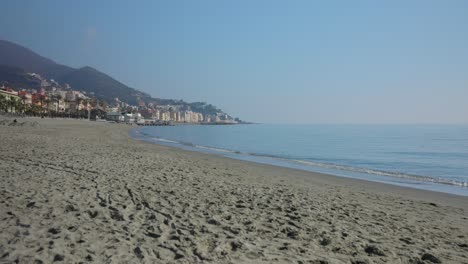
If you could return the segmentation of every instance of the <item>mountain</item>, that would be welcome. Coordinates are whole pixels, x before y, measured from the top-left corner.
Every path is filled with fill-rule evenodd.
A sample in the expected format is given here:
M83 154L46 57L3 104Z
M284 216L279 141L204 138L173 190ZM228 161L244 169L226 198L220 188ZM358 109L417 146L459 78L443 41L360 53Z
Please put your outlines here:
M37 73L47 78L55 80L62 84L66 83L72 86L73 89L94 93L97 98L105 100L112 103L116 97L125 102L136 105L139 98L143 97L148 98L150 96L127 86L121 83L107 75L97 70L87 66L79 69L75 69L67 66L58 64L52 60L41 56L31 50L14 43L0 39L0 65L22 69L25 71ZM5 75L9 74L5 71Z
M26 72L32 72L37 73L44 77L58 81L61 84L69 84L73 89L92 93L99 99L107 101L109 103L114 102L115 98L132 105L138 105L139 100L147 103L154 103L158 105L178 105L187 110L189 109L204 114L210 114L223 113L223 111L210 104L207 104L202 102L188 103L181 100L154 98L148 94L132 88L97 70L88 66L77 69L67 66L59 64L47 58L43 57L29 49L8 41L0 40L0 79L0 83L5 80L13 88L21 88L26 87L37 88L38 83L32 83L30 77Z
M25 71L38 73L40 74L54 79L62 75L70 72L74 70L73 68L66 66L58 64L51 60L43 57L39 55L31 50L14 43L4 40L0 40L0 65L4 65L24 69Z

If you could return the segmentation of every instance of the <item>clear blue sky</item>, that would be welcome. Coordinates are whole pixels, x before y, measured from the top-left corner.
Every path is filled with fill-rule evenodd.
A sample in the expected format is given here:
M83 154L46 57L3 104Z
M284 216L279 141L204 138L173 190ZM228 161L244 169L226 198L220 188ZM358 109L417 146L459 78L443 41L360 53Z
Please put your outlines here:
M287 123L468 123L468 1L263 1L258 0L232 1L213 0L187 1L30 1L0 1L0 38L16 42L60 63L76 67L90 65L112 76L121 82L157 97L210 102L234 115L250 121Z

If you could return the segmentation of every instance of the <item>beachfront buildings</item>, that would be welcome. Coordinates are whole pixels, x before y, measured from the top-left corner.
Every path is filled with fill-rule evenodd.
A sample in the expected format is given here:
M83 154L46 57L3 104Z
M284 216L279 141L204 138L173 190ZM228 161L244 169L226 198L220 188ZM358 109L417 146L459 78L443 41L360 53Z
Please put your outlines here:
M117 123L123 122L125 121L124 114L123 114L120 112L107 112L106 115L106 120L110 121L119 122Z
M0 90L0 112L19 112L32 115L43 115L94 119L104 117L111 121L120 122L156 122L191 123L220 123L232 121L230 117L210 105L207 112L204 107L208 105L204 103L197 103L189 104L182 101L170 100L173 103L164 105L156 105L156 101L147 103L139 99L138 105L131 105L116 98L113 101L107 102L95 98L93 93L88 93L81 91L74 90L67 84L60 84L51 79L47 80L34 73L30 73L30 76L40 80L40 87L12 89L3 85ZM106 116L102 113L108 113Z

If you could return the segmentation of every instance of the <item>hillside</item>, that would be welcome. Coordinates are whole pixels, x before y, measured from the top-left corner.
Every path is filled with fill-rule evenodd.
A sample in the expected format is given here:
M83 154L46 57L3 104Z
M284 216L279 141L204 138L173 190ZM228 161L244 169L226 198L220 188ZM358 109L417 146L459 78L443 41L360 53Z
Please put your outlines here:
M75 89L93 93L98 98L100 98L110 102L114 101L114 98L119 98L119 100L135 105L138 103L137 98L149 98L150 96L127 86L105 74L91 67L87 66L73 71L67 74L60 76L57 80L61 83L68 83Z
M31 50L14 43L4 40L0 40L0 65L3 65L20 68L28 72L34 72L54 79L64 74L66 74L74 70L73 68L55 63L55 62L47 58L41 56Z
M112 102L116 97L123 101L133 105L137 104L139 98L150 98L150 96L127 86L121 83L109 76L90 67L85 67L78 69L58 64L47 58L43 57L29 49L8 41L0 40L0 65L18 68L28 72L33 72L38 73L44 77L57 80L61 84L67 83L75 89L84 91L94 93L97 98ZM11 77L11 71L3 67L0 74ZM18 82L23 85L25 82ZM12 82L11 86L16 87Z
M5 85L13 87L22 88L28 88L39 89L41 84L40 81L27 74L23 69L15 67L0 65L0 85Z
M222 111L213 105L199 102L193 103L188 103L181 100L154 98L148 94L133 88L129 87L108 75L88 66L77 69L63 65L58 64L52 60L41 56L33 51L29 49L8 41L0 40L0 65L6 65L0 68L0 81L8 81L10 86L18 88L30 85L32 89L37 87L37 83L29 83L26 72L31 72L38 73L44 77L55 80L62 84L68 84L74 89L93 93L97 98L109 102L113 102L115 98L132 105L137 105L140 100L146 103L154 103L158 105L178 105L185 109L190 109L205 114L210 114L221 113Z

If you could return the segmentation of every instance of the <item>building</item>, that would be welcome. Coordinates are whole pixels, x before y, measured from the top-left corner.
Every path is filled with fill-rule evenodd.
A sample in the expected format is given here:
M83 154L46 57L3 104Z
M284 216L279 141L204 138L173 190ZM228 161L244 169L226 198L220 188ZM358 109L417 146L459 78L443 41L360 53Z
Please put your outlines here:
M164 121L170 121L170 116L169 112L160 111L159 114L159 120Z
M177 113L175 112L169 112L169 117L171 121L177 121Z
M123 114L119 112L110 112L106 113L106 120L111 121L119 122L123 122L125 121L124 114Z
M119 112L119 107L110 107L108 106L106 110L106 112Z
M66 104L65 108L71 113L75 113L77 111L78 107L78 105L76 101L68 101L64 103Z
M46 96L40 93L35 93L33 94L32 95L32 104L39 106L43 107L41 106L44 104L44 100L48 99L47 98Z
M139 110L139 113L146 119L151 119L153 117L153 113L152 109L148 109L147 108Z
M21 99L21 100L24 104L31 105L32 103L32 94L25 91L20 91L19 90L18 95Z
M125 114L124 115L124 122L127 123L135 123L139 122L142 118L142 116L138 113L133 114L131 113L127 113Z
M76 94L72 91L67 91L65 95L65 100L70 102L71 101L75 101L76 99Z
M203 114L199 113L197 113L198 117L197 116L198 122L203 122L204 118Z
M185 111L181 113L183 114L182 115L183 121L188 123L192 122L191 116L192 118L192 112L190 111Z
M153 118L157 120L160 120L160 110L158 109L156 109L153 115Z

